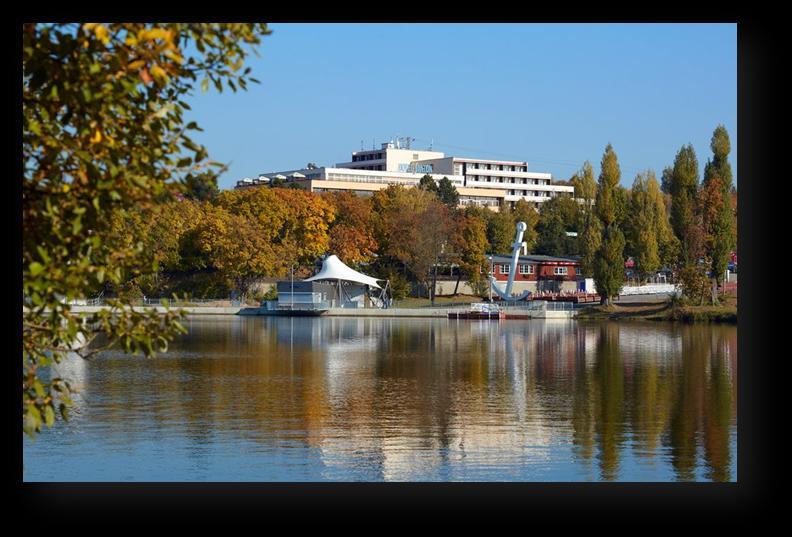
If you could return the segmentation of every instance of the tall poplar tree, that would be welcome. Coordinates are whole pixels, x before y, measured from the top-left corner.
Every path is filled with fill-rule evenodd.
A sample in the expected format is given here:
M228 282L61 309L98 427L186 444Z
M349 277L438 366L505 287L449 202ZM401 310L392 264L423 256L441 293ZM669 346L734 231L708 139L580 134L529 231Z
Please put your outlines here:
M660 267L658 219L655 210L654 202L649 193L649 182L651 177L655 184L654 174L651 170L645 173L639 173L634 180L631 193L631 200L626 233L627 253L633 256L636 262L639 273L645 278L656 272Z
M581 223L581 231L578 238L579 243L578 250L581 254L581 270L584 275L592 275L595 255L601 244L602 234L602 227L594 209L594 204L597 194L597 183L595 179L592 165L587 160L573 179L576 197L583 200Z
M725 273L728 263L730 251L736 246L736 224L733 210L731 206L732 172L728 157L730 150L730 142L728 133L722 124L714 130L710 146L713 153L713 159L707 161L704 171L703 186L704 190L709 192L708 196L702 198L702 203L705 198L716 205L717 211L715 215L707 215L711 218L704 218L707 236L706 245L707 257L711 260L712 298L713 304L717 302L717 282ZM718 190L718 195L711 190ZM714 208L710 203L710 211Z
M693 227L696 219L696 200L699 176L698 167L698 161L692 145L688 144L680 149L676 156L671 174L670 192L672 197L671 220L672 227L681 244L681 260L683 264L693 263L697 261L698 252L696 252Z
M594 263L594 276L595 284L603 305L609 305L613 297L617 296L622 286L624 275L624 251L625 243L624 236L617 222L619 201L617 192L621 175L617 157L612 145L608 144L603 155L601 163L601 169L595 207L595 211L603 227L603 238Z

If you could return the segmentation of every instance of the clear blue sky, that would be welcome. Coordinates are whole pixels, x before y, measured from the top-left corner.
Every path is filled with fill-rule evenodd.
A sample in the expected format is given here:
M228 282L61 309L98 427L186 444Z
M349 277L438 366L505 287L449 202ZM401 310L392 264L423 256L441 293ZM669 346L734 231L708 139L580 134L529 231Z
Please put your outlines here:
M351 159L350 152L377 145L397 135L415 137L414 148L424 148L434 139L434 148L449 155L528 161L529 170L552 173L555 179L567 179L588 159L597 173L605 145L612 142L622 168L622 184L630 187L637 172L650 168L659 176L683 144L693 143L702 169L710 153L709 142L713 129L722 122L730 134L732 146L730 160L736 175L737 121L737 24L276 24L247 64L262 84L249 86L248 92L194 92L191 117L206 130L195 138L207 146L212 159L231 164L220 180L220 188L231 188L237 179L266 172L299 168L310 162L331 166Z

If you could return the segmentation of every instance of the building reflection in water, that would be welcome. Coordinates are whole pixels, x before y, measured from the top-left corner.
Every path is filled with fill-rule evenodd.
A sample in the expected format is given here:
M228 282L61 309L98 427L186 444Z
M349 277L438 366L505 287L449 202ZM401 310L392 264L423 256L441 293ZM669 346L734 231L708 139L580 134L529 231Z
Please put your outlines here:
M235 448L240 461L263 454L280 457L286 479L290 465L314 464L307 470L310 479L398 480L469 479L526 480L736 480L736 384L737 329L733 326L591 323L567 321L463 321L419 319L281 318L195 318L189 322L190 333L174 343L169 353L149 362L111 353L87 365L84 411L95 430L126 445L144 439L182 437L195 467L206 472L207 445L227 443ZM269 479L264 468L259 478Z

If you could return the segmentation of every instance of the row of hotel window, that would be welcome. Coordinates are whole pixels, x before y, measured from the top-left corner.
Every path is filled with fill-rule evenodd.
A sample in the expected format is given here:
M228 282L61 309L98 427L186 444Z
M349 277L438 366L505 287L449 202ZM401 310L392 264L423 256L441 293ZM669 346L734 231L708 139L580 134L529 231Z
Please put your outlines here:
M466 168L468 170L491 170L510 171L527 172L527 166L502 165L494 164L479 164L467 163Z
M353 155L353 162L369 160L379 160L384 159L385 156L384 153L367 153L369 154L357 155Z
M515 178L511 178L495 177L479 175L466 175L467 180L486 182L517 184L548 185L550 181L547 179L537 179Z
M529 275L534 274L534 265L530 264L519 264L518 266L519 274L524 275ZM500 274L510 274L510 264L498 264L497 266ZM568 267L554 267L554 275L568 275Z

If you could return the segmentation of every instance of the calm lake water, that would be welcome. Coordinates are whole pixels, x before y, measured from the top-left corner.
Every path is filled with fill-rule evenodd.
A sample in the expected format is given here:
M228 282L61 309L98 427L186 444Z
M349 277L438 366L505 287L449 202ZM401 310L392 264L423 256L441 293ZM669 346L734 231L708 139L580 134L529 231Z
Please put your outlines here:
M233 317L192 317L187 323L190 332L173 343L169 352L152 360L109 352L88 362L77 359L61 365L61 372L79 388L72 419L40 434L35 443L23 438L24 481L423 481L446 480L501 481L737 481L737 326L642 323L589 323L570 321L472 321L468 320Z

